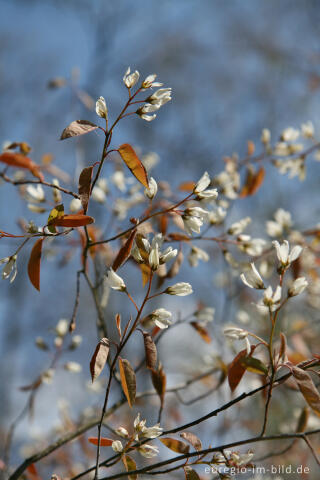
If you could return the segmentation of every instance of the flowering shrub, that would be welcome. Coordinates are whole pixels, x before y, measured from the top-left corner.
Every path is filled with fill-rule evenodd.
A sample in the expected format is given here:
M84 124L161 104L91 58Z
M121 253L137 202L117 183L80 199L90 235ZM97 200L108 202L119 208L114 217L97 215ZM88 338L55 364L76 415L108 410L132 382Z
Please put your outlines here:
M76 293L71 316L56 323L53 345L41 337L36 337L36 346L51 355L51 362L25 390L28 397L26 406L9 431L2 468L11 480L20 478L43 479L43 459L48 459L53 479L103 478L114 479L125 477L136 479L141 474L159 475L182 470L187 480L200 479L204 466L215 466L217 478L225 478L232 467L251 469L261 461L279 454L269 447L276 440L285 461L308 460L318 466L320 399L317 383L320 356L316 350L316 334L306 322L282 322L297 309L294 297L298 297L304 309L312 311L319 308L319 226L303 231L294 229L294 221L289 212L279 208L267 223L263 238L252 237L248 232L252 219L248 216L230 223L229 213L234 202L257 194L270 163L282 174L304 179L306 162L313 155L318 159L320 151L311 122L302 125L300 130L289 127L283 131L278 141L272 144L269 130L264 129L261 138L261 153L255 154L255 144L248 142L248 156L241 160L235 155L225 158L224 169L219 173L200 172L197 181L181 183L177 191L151 176L150 172L157 158L155 154L141 157L130 144L114 145L111 138L120 120L135 115L148 122L154 120L160 108L171 100L171 89L156 81L156 75L149 75L141 82L139 72L128 69L122 79L129 96L119 114L111 124L106 100L101 96L96 102L96 114L102 121L75 120L62 131L61 141L100 130L102 147L101 159L85 167L80 173L77 190L59 179L50 160L38 165L29 157L30 145L16 142L6 145L0 158L4 168L0 174L3 182L17 186L31 213L49 213L45 224L23 223L21 234L0 231L1 238L21 239L20 245L1 260L3 278L13 283L19 270L24 268L19 259L20 251L32 245L27 269L31 284L40 291L41 260L46 261L46 252L55 241L67 242L71 238L81 254L81 263L76 274ZM104 404L75 422L64 412L63 432L44 446L35 445L20 466L13 467L8 459L16 425L31 408L37 393L44 384L54 384L54 371L62 366L71 374L79 373L83 367L75 361L62 362L64 352L78 349L83 338L77 333L77 318L83 278L94 300L98 340L91 357L82 359L89 366L93 389L104 390ZM220 252L230 279L220 278L222 287L232 287L236 311L234 320L228 319L221 332L216 330L217 343L213 344L211 334L215 311L214 305L198 303L191 278L180 278L180 270L186 257L190 266L195 269L203 262L212 262ZM187 382L170 386L157 347L168 331L177 330L187 324L204 344L212 345L210 353L204 357L202 370L194 375L191 368ZM168 309L167 295L178 297L194 295L192 315L177 315ZM108 206L114 220L103 234L105 225L98 225L90 211L94 202ZM216 407L200 418L192 405L214 393ZM122 296L122 310L106 320L105 313L110 295ZM129 265L135 270L142 294L142 301L135 300L129 285ZM138 336L143 347L140 363L134 363L127 348ZM143 412L147 407L149 397L158 397L152 405L157 422L142 420L135 408ZM177 396L173 415L177 425L168 429L170 409L166 409L168 397L173 393ZM229 413L229 421L217 424L214 444L207 438L215 428L209 419ZM181 404L191 405L194 419L183 425L179 408ZM197 396L187 401L180 395L195 382L201 385ZM246 402L256 402L248 418L239 419L237 411ZM282 409L291 396L292 407L284 412L273 407L273 402L280 402ZM217 442L222 429L231 432L227 442ZM150 379L153 389L141 390L145 377ZM108 177L103 175L107 163L115 168ZM79 450L70 450L67 445L78 440ZM197 428L204 425L206 429L201 439ZM120 408L124 412L122 421L118 422ZM155 308L154 298L162 305ZM303 441L307 450L301 454Z

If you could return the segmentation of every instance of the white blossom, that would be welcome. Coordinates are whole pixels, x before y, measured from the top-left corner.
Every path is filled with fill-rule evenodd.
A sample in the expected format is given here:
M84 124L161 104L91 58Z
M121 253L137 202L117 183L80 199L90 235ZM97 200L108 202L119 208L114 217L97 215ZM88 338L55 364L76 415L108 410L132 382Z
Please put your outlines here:
M287 267L288 266L299 257L302 251L302 247L297 245L292 248L291 252L290 253L289 243L287 240L283 240L285 241L280 245L278 241L274 241L272 242L276 250L277 256L280 263L283 267Z
M157 193L158 189L157 183L155 179L152 177L150 177L148 184L148 189L147 187L144 191L144 195L151 200L154 198Z
M273 312L279 305L281 300L281 296L282 290L280 286L277 286L274 292L271 286L268 286L264 292L263 297L263 298L257 305L258 310L263 313L268 313L269 311Z
M246 274L242 273L240 276L241 279L245 285L251 288L258 289L263 289L265 288L264 283L259 273L254 264L255 263L250 263L251 269L246 272Z
M209 185L211 181L208 172L205 172L196 184L193 190L194 195L195 194L199 194L199 193L204 191Z
M250 354L251 350L251 347L250 342L248 338L248 333L247 331L237 327L228 327L226 328L225 328L223 334L224 332L225 337L232 341L237 340L244 340L246 345L247 354Z
M159 246L156 242L154 246L152 246L149 256L149 265L153 271L157 270L158 269L160 260L159 259Z
M209 212L199 207L190 207L185 210L182 216L183 222L184 222L184 226L186 230L190 235L194 232L199 234L200 233L200 229L203 224L204 220L208 218L208 216Z
M95 185L93 189L91 194L91 198L95 201L102 204L106 201L106 195L104 191L97 185Z
M265 128L262 131L261 137L261 141L264 145L268 145L270 142L271 138L271 134L269 129Z
M10 257L6 257L0 260L0 265L5 264L3 269L2 272L2 278L5 279L10 279L10 283L11 283L15 280L17 273L17 264L16 259L17 261L17 255L13 255Z
M60 337L64 337L68 332L69 326L69 321L66 319L60 319L57 324L55 328L55 330L56 334Z
M293 224L290 212L287 211L281 208L280 208L274 213L274 217L275 221L267 221L266 224L266 229L269 236L274 237L280 236L283 234L284 230L290 229L290 228Z
M37 186L32 185L28 185L26 188L26 191L28 195L32 201L40 202L44 202L45 200L45 194L43 189L41 185L35 185Z
M80 373L82 371L82 367L79 363L71 361L65 364L64 367L67 371L74 373Z
M106 278L106 282L109 287L115 290L122 291L126 291L126 286L123 280L120 276L116 274L112 268L110 268L107 272L105 278Z
M166 329L172 322L171 323L172 314L171 312L163 308L159 308L159 309L154 310L148 317L149 320L155 324L158 328L162 329Z
M171 100L171 93L172 89L170 88L160 88L150 96L146 99L146 102L152 104L160 104L160 106L164 106L163 105Z
M53 196L53 200L56 204L60 204L62 202L62 198L61 191L57 188L53 188L52 191ZM60 185L59 180L56 178L54 178L51 183L57 187L61 186Z
M213 307L204 307L200 309L194 314L198 322L199 322L204 325L205 325L210 322L212 322L214 318L215 310Z
M117 440L113 441L111 446L113 450L117 453L121 453L123 450L123 446L121 441L120 440Z
M289 289L288 292L288 296L293 297L291 296L296 296L302 293L308 285L308 282L305 277L298 277L292 284Z
M301 127L301 132L303 137L308 138L313 138L314 136L315 131L313 123L310 121L307 122L302 124Z
M184 282L180 282L168 287L165 291L166 294L180 296L185 296L189 295L193 293L192 286L188 283Z
M247 227L251 222L251 218L250 217L246 217L232 224L229 228L227 232L228 234L233 235L238 235L242 233Z
M207 252L200 248L193 245L189 253L188 258L189 263L192 267L196 267L198 264L199 260L206 262L210 261L209 260L209 256Z
M128 89L132 88L138 81L140 76L139 72L137 70L130 74L131 70L129 66L123 78L123 81L125 85Z
M299 137L300 133L300 131L292 127L289 127L284 130L283 131L281 135L281 140L285 142L294 142Z
M70 212L75 213L79 211L82 207L82 205L80 199L75 198L70 202L69 207Z
M97 115L103 118L107 118L108 111L105 99L103 98L105 97L100 96L98 100L96 102L96 111Z
M163 83L157 82L155 82L155 80L157 76L156 74L152 74L148 76L147 76L143 82L141 87L144 89L152 88L153 87L159 87L163 86Z
M126 438L130 437L129 436L129 432L128 434L127 428L126 430L125 428L121 426L119 427L115 430L115 433L121 437Z

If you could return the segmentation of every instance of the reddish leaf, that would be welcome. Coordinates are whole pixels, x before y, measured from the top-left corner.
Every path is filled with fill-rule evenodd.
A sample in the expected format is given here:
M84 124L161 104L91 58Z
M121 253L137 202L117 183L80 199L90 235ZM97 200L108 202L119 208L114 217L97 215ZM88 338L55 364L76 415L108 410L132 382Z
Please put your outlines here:
M94 222L94 221L93 217L81 214L69 214L63 216L59 218L55 218L52 222L51 225L55 226L68 227L75 228L83 226L85 226Z
M61 140L81 135L85 134L97 129L99 127L98 126L91 122L86 120L78 120L74 121L68 126L64 129L61 135L60 140Z
M206 343L211 343L211 339L208 332L206 328L205 328L197 322L195 321L194 321L190 323L192 326Z
M128 144L122 144L118 149L119 154L127 166L135 177L144 187L149 188L149 184L147 174L145 168L139 159L136 153L132 147Z
M248 196L254 195L261 186L263 182L265 175L265 171L263 167L259 167L261 168L255 173L251 168L248 169L246 178L245 183L239 195L240 198L244 198Z
M108 357L109 351L109 340L106 338L102 338L99 342L91 359L90 364L90 370L92 381L93 383L96 378L98 378L106 363Z
M200 451L202 448L202 443L200 439L194 434L191 432L184 432L180 434L180 436L191 444L195 449L195 450Z
M84 213L86 214L88 206L90 195L91 181L93 168L94 167L90 166L83 169L79 177L79 181L78 192L79 192L80 198Z
M123 455L121 458L125 468L128 473L131 471L135 471L137 469L135 461L128 455ZM129 480L136 480L138 477L137 473L132 475L128 475Z
M116 324L118 333L120 338L121 338L122 334L121 333L121 317L119 313L117 313L115 319L116 317Z
M179 440L174 439L169 437L164 437L166 438L160 438L160 441L168 448L173 451L177 453L185 454L189 452L190 446L185 443Z
M151 272L151 268L148 265L144 264L139 264L142 276L142 283L143 287L146 285L149 280Z
M170 233L168 234L168 238L173 241L183 241L190 242L190 237L187 237L189 236L176 232L178 233Z
M106 447L111 446L114 440L105 437L101 437L100 440L100 446L102 446ZM94 445L98 446L98 438L96 437L90 437L89 436L88 441Z
M122 266L129 257L130 255L136 233L136 230L133 230L130 235L126 242L124 244L120 249L113 263L112 269L115 271Z
M0 155L0 162L1 162L13 167L26 169L30 171L34 176L38 178L43 182L44 178L40 170L40 167L29 158L24 155L20 153L5 152Z
M310 407L316 415L320 416L320 395L313 382L311 377L309 373L298 367L291 365L290 367L293 376L301 393Z
M187 192L191 192L193 191L195 187L195 183L191 181L187 181L180 184L178 188L181 191Z
M131 408L134 403L136 395L136 377L133 369L131 365L128 360L119 358L119 367L121 383L123 391L127 399L128 403Z
M150 334L145 332L143 333L145 350L146 360L146 364L147 368L151 369L155 369L156 368L157 360L157 349L155 344Z
M29 260L28 265L28 275L31 282L34 287L39 291L40 291L40 272L41 258L42 250L43 238L40 238L40 239L36 241L32 249Z
M253 141L249 140L248 139L247 146L247 154L248 156L252 156L254 154L255 150L255 145Z
M246 366L242 363L243 359L247 356L247 350L245 349L241 351L240 351L234 359L230 364L228 368L228 380L231 391L234 391L240 382L246 370ZM255 348L255 346L251 346L251 353L249 354L252 354Z

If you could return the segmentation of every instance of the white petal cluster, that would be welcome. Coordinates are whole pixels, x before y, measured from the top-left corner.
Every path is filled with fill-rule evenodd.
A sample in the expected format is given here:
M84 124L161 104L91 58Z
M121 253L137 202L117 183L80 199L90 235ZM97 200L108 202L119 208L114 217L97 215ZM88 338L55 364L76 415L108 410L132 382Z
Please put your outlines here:
M243 340L245 341L247 353L249 354L251 350L251 347L250 342L248 338L248 331L244 330L240 328L231 326L224 329L224 333L225 337L232 341L239 340Z
M268 286L264 292L262 300L257 304L257 307L260 312L266 314L271 311L272 312L276 310L280 304L282 291L281 287L279 286L276 287L275 291L273 291L272 287Z
M145 100L146 103L144 105L137 109L135 113L141 117L142 119L150 122L156 118L156 114L154 112L158 111L160 108L172 99L171 94L172 88L160 88L146 99ZM157 84L153 83L153 87Z
M210 261L209 260L209 256L208 253L204 250L198 247L194 246L193 245L188 255L188 259L190 266L195 267L199 264L199 260L206 262Z
M185 210L182 216L183 224L184 222L184 227L188 234L192 235L192 231L193 232L200 234L200 229L204 222L208 218L209 212L199 207L190 207Z
M266 146L270 144L271 137L271 133L269 129L265 128L262 130L261 137L261 142Z
M40 203L45 201L45 194L43 189L41 185L35 185L37 186L32 185L28 185L26 188L26 192L30 200L36 202Z
M245 285L251 288L258 289L263 289L265 288L264 283L259 273L254 264L255 263L251 263L250 266L251 268L244 274L243 272L240 276L241 279Z
M111 288L115 290L122 291L122 292L126 291L126 286L123 279L118 275L116 274L112 268L110 268L107 272L105 276L105 281L107 285Z
M156 87L160 87L163 86L163 83L157 82L155 82L155 80L157 76L156 74L152 74L148 76L147 76L145 80L142 83L142 88L145 89Z
M82 371L82 367L79 363L71 361L69 362L67 362L64 366L65 370L66 370L72 373L80 373Z
M289 297L296 296L302 293L308 285L308 282L305 277L299 277L293 282L288 291L288 295Z
M169 328L167 327L172 324L171 320L172 316L171 312L163 308L160 308L155 310L147 317L147 322L153 324L151 325L155 324L158 328L163 329Z
M157 194L158 188L156 180L152 177L150 177L148 185L150 186L144 190L144 194L148 199L152 200L155 196Z
M56 325L55 329L55 333L60 337L64 337L68 332L69 326L69 321L66 319L60 319Z
M310 121L307 122L302 124L301 127L301 132L303 137L308 139L312 139L314 137L315 131L313 123Z
M128 89L130 89L134 86L135 86L138 81L140 77L140 75L138 71L137 70L131 73L131 70L129 66L123 78L123 81L125 85Z
M6 257L0 260L0 265L5 264L3 269L2 272L2 278L5 279L10 279L10 283L11 283L15 280L17 273L17 255L13 255L10 257Z
M274 220L268 221L266 223L266 230L269 236L274 237L282 236L284 232L290 229L293 224L291 214L287 211L281 208L279 208L274 214Z
M121 441L120 440L117 440L113 441L113 442L111 446L113 450L117 453L121 453L123 450L123 446Z
M103 118L107 119L108 111L105 99L103 98L105 97L100 96L98 100L96 102L96 111L97 115Z
M204 307L200 309L194 314L194 315L197 320L201 325L205 326L208 324L206 323L212 322L214 318L215 310L213 307Z
M251 218L250 217L246 217L232 224L229 228L227 232L228 234L233 235L240 235L247 227L251 222Z
M278 241L274 241L272 242L276 250L276 253L279 261L282 267L285 268L287 267L294 261L299 257L302 251L302 247L297 245L292 248L291 253L290 250L289 243L287 240L283 240L285 241L280 245Z
M198 200L203 200L201 201L208 202L217 199L218 195L218 193L217 189L207 189L211 182L210 176L209 175L206 171L196 184L194 188L193 193L196 195Z
M135 439L137 441L142 438L147 438L151 439L159 437L162 434L163 430L160 426L160 422L150 427L146 427L146 420L141 420L139 412L138 414L134 421Z
M178 250L174 249L170 246L165 249L166 250L161 251L162 246L164 240L162 234L157 234L152 238L151 245L147 238L142 238L140 246L139 248L135 242L131 253L134 259L139 263L145 263L144 258L148 257L148 263L152 270L157 270L159 266L167 262L176 257Z
M179 282L174 285L167 288L164 293L171 295L180 296L185 296L189 295L193 293L192 287L189 283L183 282Z
M240 242L238 245L239 250L246 253L250 256L258 256L262 254L264 246L266 245L266 241L263 239L257 238L253 238L249 235L242 234L237 237L238 242Z

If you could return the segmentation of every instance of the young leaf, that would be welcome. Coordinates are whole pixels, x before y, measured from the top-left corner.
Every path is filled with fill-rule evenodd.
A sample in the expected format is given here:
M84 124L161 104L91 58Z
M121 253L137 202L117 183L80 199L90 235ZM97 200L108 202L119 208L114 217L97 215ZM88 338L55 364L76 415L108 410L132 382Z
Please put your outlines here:
M102 446L106 447L111 446L114 440L105 437L101 437L100 440L100 446ZM98 438L96 437L90 437L89 436L88 441L94 445L98 446Z
M151 370L151 377L153 385L160 398L161 407L163 407L165 395L166 387L166 376L162 366L160 362L157 370Z
M177 453L184 454L189 452L190 446L185 443L179 440L174 439L169 437L164 437L166 438L160 438L160 441L168 448L173 451Z
M48 218L47 222L48 228L51 233L56 233L56 230L53 224L56 219L61 218L64 216L64 205L62 204L58 205L56 205L51 211Z
M180 437L184 439L190 443L195 449L195 450L200 451L202 448L202 443L200 439L194 434L191 432L182 432L180 435Z
M196 471L191 468L192 467L186 466L184 467L185 479L186 480L200 480L200 478Z
M99 127L98 126L91 122L86 120L77 120L75 121L74 121L64 129L61 135L60 140L62 140L73 137L85 134L97 129Z
M5 152L0 155L0 162L4 163L10 166L29 170L34 176L38 178L42 181L45 180L40 170L40 167L29 158L24 155L20 153Z
M280 336L281 342L279 352L279 358L281 358L284 362L284 360L286 356L287 346L287 342L285 334L282 332L280 332Z
M125 468L128 473L131 471L135 471L137 469L135 461L128 455L123 455L122 458L121 458ZM137 473L132 475L128 475L129 480L136 480L138 477Z
M70 214L59 217L58 217L53 220L52 219L51 225L55 226L68 227L75 228L85 226L90 224L94 222L94 218L90 216L81 214Z
M228 380L231 391L234 391L240 382L246 370L246 367L242 362L247 355L247 350L245 349L241 351L240 351L234 359L230 364L228 368ZM255 348L255 346L251 346L251 354L252 354Z
M97 345L94 353L91 359L90 364L90 370L92 381L93 383L96 378L98 378L106 363L108 357L109 351L109 340L106 338L102 338Z
M157 359L157 351L156 346L150 334L145 332L143 333L145 350L146 360L146 364L147 368L152 369L156 369Z
M189 323L191 324L191 325L197 332L206 343L211 343L211 339L208 332L206 328L205 328L197 322L195 321Z
M261 186L263 182L265 175L265 171L263 167L259 167L261 168L256 172L253 171L252 168L248 168L245 183L239 195L240 198L244 198L255 194Z
M141 162L133 148L128 144L122 144L118 149L119 154L127 166L135 177L145 188L149 188L149 184L147 174L145 168Z
M112 267L114 271L115 271L123 265L129 257L130 255L133 244L134 239L136 235L136 230L133 230L130 235L126 242L124 244L120 249L115 259Z
M39 291L40 291L40 272L41 258L42 250L43 238L40 238L40 239L36 241L32 249L29 260L28 265L28 275L31 282L34 287Z
M145 286L149 280L151 272L151 269L148 265L142 264L139 265L141 271L142 277L142 284L144 288Z
M268 375L268 368L258 359L253 357L247 356L242 359L241 363L245 366L248 371L262 375Z
M79 179L79 183L78 190L80 197L80 198L84 213L86 214L88 206L90 195L91 181L93 168L94 167L91 166L84 168L80 174Z
M316 415L320 416L320 395L313 382L311 377L309 373L298 367L291 365L290 368L293 376L301 393L310 407Z
M119 336L120 340L122 335L121 330L121 317L119 313L117 313L115 318L116 320L117 331L118 331Z
M128 360L119 358L119 367L121 383L123 391L127 399L128 403L131 408L134 403L136 395L136 377L133 369L131 365Z

